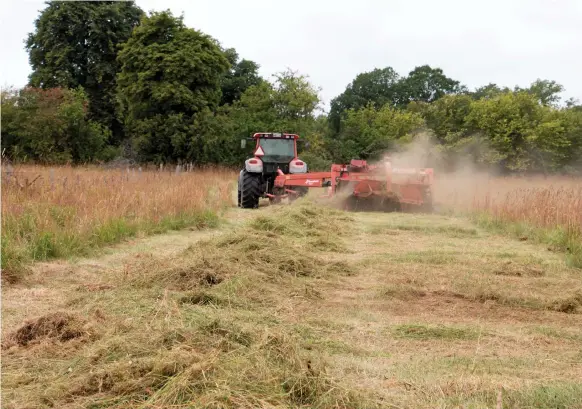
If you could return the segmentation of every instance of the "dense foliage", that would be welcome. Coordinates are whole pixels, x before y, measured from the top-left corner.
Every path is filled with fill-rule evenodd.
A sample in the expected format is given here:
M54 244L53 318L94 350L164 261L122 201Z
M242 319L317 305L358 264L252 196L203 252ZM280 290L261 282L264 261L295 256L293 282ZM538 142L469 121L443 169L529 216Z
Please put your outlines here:
M127 134L133 140L139 159L146 161L171 161L178 158L195 161L200 146L199 117L216 109L221 99L221 79L229 67L227 59L213 39L195 30L185 27L181 17L175 18L167 11L146 16L119 53L118 61L121 66L118 76L118 88L119 114L124 120Z
M329 115L323 112L318 89L304 76L289 70L267 79L260 77L258 63L240 57L235 49L222 47L218 41L184 24L182 17L175 17L169 11L146 14L131 2L49 2L36 21L35 32L29 35L27 46L33 71L27 89L4 91L2 101L2 143L5 154L13 159L49 162L84 162L106 160L117 154L144 162L184 162L238 165L250 153L239 148L239 141L258 131L295 132L309 143L309 149L300 152L312 169L327 167L333 161L345 161L355 157L373 159L410 141L413 135L422 132L433 135L439 154L451 164L460 156L507 171L571 172L582 167L582 107L572 100L560 104L561 85L549 80L537 80L527 88L507 88L490 83L471 91L438 68L426 65L417 67L403 77L389 66L358 74L342 93L331 101Z
M143 13L134 3L125 1L73 2L56 2L50 2L35 22L35 32L30 34L26 41L32 72L29 85L46 89L56 87L75 88L80 86L84 88L90 101L89 110L90 119L98 121L112 131L112 143L119 142L123 136L123 129L116 119L115 106L116 76L119 70L119 65L116 60L120 44L127 41Z
M8 151L13 159L24 161L28 160L43 163L85 162L112 159L116 150L106 143L111 132L99 123L88 119L87 111L88 97L82 89L53 88L45 90L37 88L26 88L18 91L9 90L2 93L2 116L1 129L3 150Z

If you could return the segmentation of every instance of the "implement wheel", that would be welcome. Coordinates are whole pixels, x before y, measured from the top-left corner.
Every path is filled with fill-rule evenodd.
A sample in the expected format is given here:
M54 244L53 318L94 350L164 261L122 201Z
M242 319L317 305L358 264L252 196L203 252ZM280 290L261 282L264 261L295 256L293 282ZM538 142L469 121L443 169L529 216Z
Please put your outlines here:
M423 200L424 202L422 206L422 211L426 213L430 213L434 212L433 202L432 193L429 187L423 193Z
M241 177L239 180L238 193L238 206L242 208L258 208L260 196L262 196L260 174L256 174L250 173L245 170L243 170Z
M295 201L295 200L304 196L307 195L308 191L308 189L307 187L303 187L299 186L297 187L293 187L292 190L293 190L298 194L289 194L289 200L291 201Z

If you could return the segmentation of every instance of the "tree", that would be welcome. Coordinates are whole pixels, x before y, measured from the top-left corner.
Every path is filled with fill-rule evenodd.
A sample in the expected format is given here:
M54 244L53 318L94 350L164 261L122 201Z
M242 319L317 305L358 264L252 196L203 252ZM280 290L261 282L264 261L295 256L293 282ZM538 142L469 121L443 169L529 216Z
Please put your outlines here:
M127 131L134 142L141 160L152 161L197 160L196 151L192 146L197 144L196 125L197 115L203 112L207 116L207 110L215 111L221 98L220 83L229 66L228 61L214 39L198 31L184 26L183 17L174 17L170 11L153 13L142 20L120 52L118 59L121 69L117 79L120 115L124 118Z
M516 171L535 170L551 171L558 168L570 158L570 153L575 132L568 133L568 125L562 112L546 106L541 105L536 97L525 91L504 93L494 98L475 101L471 104L471 110L467 117L467 123L475 129L483 133L494 155L490 155L486 160L491 163L496 163L507 169Z
M498 96L503 93L510 92L510 89L506 87L500 88L497 84L489 83L489 84L478 88L470 94L474 99L489 98L493 98Z
M442 142L453 138L457 138L466 136L473 130L466 124L466 118L471 109L472 98L468 95L446 95L430 104L424 103L421 113L426 122L427 127L433 131L438 140Z
M358 110L350 109L342 122L340 134L331 143L332 150L335 160L346 162L353 158L368 159L378 159L380 155L396 147L395 143L423 126L424 122L420 114L397 109L388 104L378 110L371 105Z
M23 161L30 160L45 163L81 163L110 158L115 153L105 145L110 132L98 123L88 119L87 110L88 98L82 89L72 90L57 88L47 89L28 88L3 95L2 104L2 145L12 159Z
M220 108L216 116L221 122L221 126L215 126L214 135L205 135L205 140L212 140L213 146L220 146L233 154L223 154L228 164L239 165L249 155L249 151L238 149L240 139L247 138L257 131L267 131L297 133L303 138L310 140L313 131L321 130L316 124L316 114L320 101L317 89L310 83L308 78L295 72L289 70L273 75L273 82L263 81L256 85L250 86L232 106L226 105Z
M406 106L409 102L416 101L432 102L448 94L457 94L467 92L466 88L457 81L445 76L442 69L438 68L432 68L427 65L417 67L399 82L399 92L400 94L399 101L401 105Z
M328 124L328 118L324 115L320 115L315 118L308 132L300 135L302 139L298 145L298 156L308 164L308 169L312 171L328 171L332 163L332 156L330 146L330 134Z
M238 55L235 49L231 48L224 51L225 55L231 66L230 70L226 72L222 80L221 86L222 94L220 105L231 104L240 98L243 92L249 87L253 85L258 85L262 80L258 73L259 65L252 61L244 59L240 60Z
M383 69L375 69L372 71L359 74L347 87L345 91L331 101L329 117L330 125L335 132L339 132L339 128L341 120L347 110L352 109L357 110L371 104L376 107L379 108L388 103L395 105L399 105L401 96L398 88L399 76L390 66Z
M48 88L59 87L72 88L83 87L89 98L89 117L112 130L113 138L111 142L118 143L122 137L122 128L115 116L115 80L119 67L116 61L119 45L127 40L144 12L131 1L67 2L59 2L55 1L48 4L35 22L35 31L27 36L26 45L32 70L30 77L30 85L34 87Z
M289 70L274 75L274 83L264 82L258 85L249 87L234 106L233 115L239 124L246 124L247 136L258 129L266 129L274 131L289 132L301 134L309 130L315 119L315 113L319 106L320 101L317 89L309 82L308 78Z
M522 89L516 86L516 92L523 91L527 92L536 97L542 105L554 105L558 103L561 99L559 95L564 89L564 87L554 81L537 79L528 88Z
M566 137L570 143L570 145L567 149L568 154L563 159L561 165L564 170L573 172L582 173L582 106L579 105L570 107L567 109L559 110L563 118Z
M275 74L273 103L279 117L292 123L303 120L313 121L315 112L319 107L320 100L319 95L319 89L315 88L309 81L307 77L291 70Z

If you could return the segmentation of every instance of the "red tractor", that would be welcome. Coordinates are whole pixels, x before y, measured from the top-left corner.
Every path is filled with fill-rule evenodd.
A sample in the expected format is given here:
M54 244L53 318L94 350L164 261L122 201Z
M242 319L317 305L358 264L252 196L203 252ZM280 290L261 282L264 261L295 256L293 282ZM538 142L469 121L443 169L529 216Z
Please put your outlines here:
M286 197L293 199L306 194L310 187L329 187L328 198L340 192L347 192L346 207L350 209L399 210L407 210L418 209L428 211L432 210L432 188L434 177L433 168L394 168L388 158L372 166L363 160L351 160L349 165L333 164L330 172L308 172L306 164L297 157L297 142L298 136L294 134L256 133L253 137L256 142L254 158L246 160L244 169L240 172L238 188L238 206L245 208L257 208L260 197L267 197L275 203Z
M282 174L307 174L307 164L297 157L297 141L299 136L295 134L289 134L268 132L254 133L252 138L255 143L254 157L246 160L244 168L240 172L238 182L238 206L244 208L257 208L260 198L268 197L271 202L277 202L283 197L287 196L284 187L275 186L275 178ZM294 197L304 195L308 191L307 187L296 189ZM241 140L241 148L246 147L246 140Z

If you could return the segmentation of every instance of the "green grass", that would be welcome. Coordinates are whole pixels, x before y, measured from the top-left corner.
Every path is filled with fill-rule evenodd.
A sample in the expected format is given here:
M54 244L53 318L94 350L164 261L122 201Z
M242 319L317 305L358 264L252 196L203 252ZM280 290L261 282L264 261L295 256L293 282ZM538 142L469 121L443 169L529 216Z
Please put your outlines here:
M490 231L507 235L523 240L530 241L547 245L549 250L562 252L566 253L568 264L573 267L582 268L582 238L578 232L561 227L549 228L542 228L521 222L509 222L494 218L491 214L482 213L471 216L477 225Z
M51 207L49 214L54 220L57 226L70 226L58 230L50 231L43 231L37 227L33 216L30 212L25 212L17 218L7 214L2 222L2 233L1 262L3 274L3 279L9 282L17 281L26 275L26 266L31 262L93 254L95 250L104 246L118 243L126 239L142 235L148 235L157 234L189 227L201 228L216 227L219 222L219 216L213 211L209 210L166 216L157 222L149 220L141 220L129 217L123 218L111 219L86 231L77 230L67 220L74 216L73 211L65 208Z
M477 237L477 230L473 228L467 228L459 226L449 225L439 225L435 226L426 224L427 225L417 224L389 224L385 225L373 226L370 230L370 234L393 234L399 231L419 232L425 234L444 235L453 238L460 238Z
M501 391L501 400L503 409L578 409L582 407L582 384L578 383L565 383L551 382L544 385L539 385L527 388L515 389L505 389ZM456 397L447 399L449 404L454 405L453 407L460 407L471 409L496 408L498 392L500 391L488 390L474 393L462 398Z
M508 391L504 400L504 408L520 408L527 409L531 408L542 409L578 409L582 407L582 383L578 382L576 383L551 383L526 389Z
M535 334L539 334L547 337L562 340L566 340L576 342L582 342L582 332L576 333L567 330L561 329L557 329L553 327L547 326L538 326L531 329L531 332Z
M434 326L436 325L407 324L395 326L392 330L392 333L395 337L407 339L422 340L431 340L435 339L450 340L474 340L480 337L480 330L473 328L468 328L454 327L442 325Z
M450 252L445 252L437 250L423 250L421 251L413 251L400 255L396 255L394 258L395 261L407 263L432 264L437 265L441 265L453 263L457 261L457 258L455 254Z

